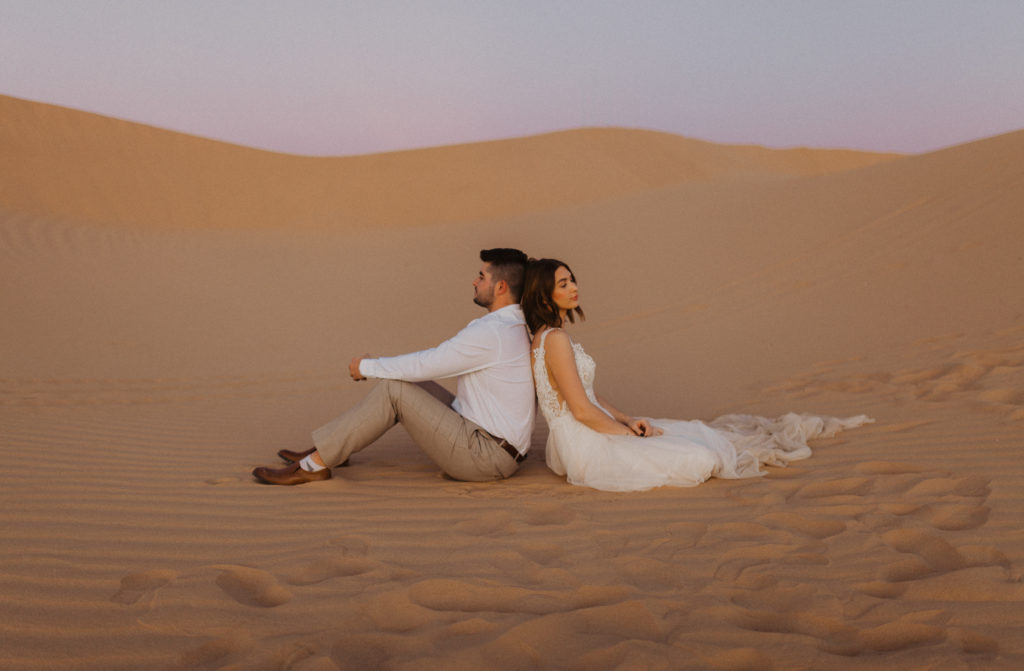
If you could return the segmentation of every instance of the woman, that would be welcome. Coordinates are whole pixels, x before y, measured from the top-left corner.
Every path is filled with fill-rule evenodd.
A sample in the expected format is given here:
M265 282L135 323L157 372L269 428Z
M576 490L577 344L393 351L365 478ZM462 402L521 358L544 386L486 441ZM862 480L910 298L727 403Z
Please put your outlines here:
M531 358L539 406L550 428L545 457L550 468L571 483L611 491L637 491L665 485L696 486L710 477L741 478L762 475L760 464L780 465L811 456L806 440L874 421L863 415L846 419L789 414L775 420L747 415L726 415L708 424L700 421L659 420L631 417L594 393L595 362L563 329L565 323L585 318L579 304L576 278L565 263L552 259L542 259L529 261L521 304L533 337Z

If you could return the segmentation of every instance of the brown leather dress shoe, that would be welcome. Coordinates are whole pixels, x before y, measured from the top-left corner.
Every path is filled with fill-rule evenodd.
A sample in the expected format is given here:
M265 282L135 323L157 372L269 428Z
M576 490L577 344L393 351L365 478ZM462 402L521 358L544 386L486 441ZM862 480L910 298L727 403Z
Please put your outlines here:
M329 479L333 476L329 467L317 472L310 472L302 469L298 462L296 462L279 469L274 469L266 467L258 467L251 472L256 479L268 484L283 485L294 485Z
M300 452L284 449L278 451L278 456L287 463L294 463L299 461L315 452L317 448L313 447L305 451ZM338 465L338 467L344 467L349 465L349 461L347 458L343 463Z

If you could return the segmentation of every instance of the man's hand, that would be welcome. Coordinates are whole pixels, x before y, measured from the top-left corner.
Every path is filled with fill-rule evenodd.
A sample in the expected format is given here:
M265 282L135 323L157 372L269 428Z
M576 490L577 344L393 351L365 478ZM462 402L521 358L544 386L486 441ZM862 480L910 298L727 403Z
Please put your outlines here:
M361 361L365 358L373 358L368 354L364 354L359 356L353 357L349 365L349 373L353 380L360 381L368 379L360 373L359 366Z

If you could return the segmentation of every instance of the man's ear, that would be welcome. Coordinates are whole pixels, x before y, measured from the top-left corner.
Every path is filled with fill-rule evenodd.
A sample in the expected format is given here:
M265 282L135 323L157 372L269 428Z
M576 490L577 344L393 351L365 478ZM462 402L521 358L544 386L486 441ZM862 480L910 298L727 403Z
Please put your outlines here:
M494 291L496 295L500 295L505 294L509 292L509 288L508 283L504 280L499 280L495 285Z

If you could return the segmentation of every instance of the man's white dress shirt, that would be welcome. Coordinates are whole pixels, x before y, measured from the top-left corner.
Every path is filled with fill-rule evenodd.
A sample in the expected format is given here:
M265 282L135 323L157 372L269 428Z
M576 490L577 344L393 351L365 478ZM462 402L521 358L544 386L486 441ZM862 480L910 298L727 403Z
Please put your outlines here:
M398 356L361 360L359 367L360 374L369 378L393 379L416 382L458 377L456 398L452 406L455 411L496 437L505 439L524 455L529 448L534 419L535 395L530 362L530 340L522 310L518 304L502 308L472 321L456 335L434 348Z

